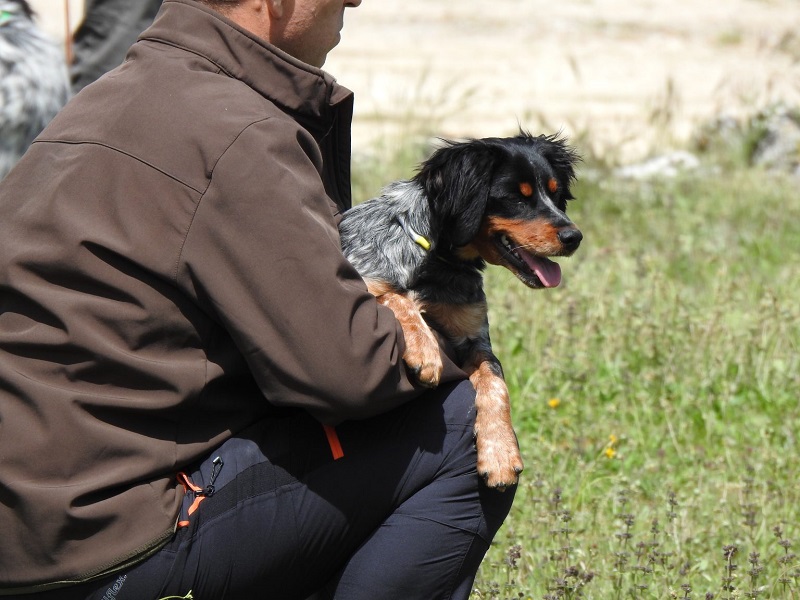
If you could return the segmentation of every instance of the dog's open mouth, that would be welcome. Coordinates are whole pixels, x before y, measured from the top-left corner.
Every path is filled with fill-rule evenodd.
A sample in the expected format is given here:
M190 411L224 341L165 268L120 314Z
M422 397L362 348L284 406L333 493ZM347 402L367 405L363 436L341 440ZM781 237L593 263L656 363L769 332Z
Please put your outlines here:
M561 269L558 264L544 257L533 254L529 252L505 235L501 235L496 238L496 243L507 266L512 270L523 283L533 288L548 288L557 287L561 282Z

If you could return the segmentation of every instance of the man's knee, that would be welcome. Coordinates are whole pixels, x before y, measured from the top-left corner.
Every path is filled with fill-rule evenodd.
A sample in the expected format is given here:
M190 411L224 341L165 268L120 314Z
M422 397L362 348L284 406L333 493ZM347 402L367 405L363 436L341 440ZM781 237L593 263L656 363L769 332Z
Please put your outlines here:
M516 486L509 486L505 491L489 488L477 473L477 454L474 441L475 397L474 389L469 381L463 381L447 392L442 402L444 419L450 434L457 433L463 427L460 439L454 444L449 457L450 463L460 465L459 470L468 469L470 474L474 474L473 482L477 489L477 494L485 521L480 534L488 543L493 538L510 511L516 492Z
M470 381L465 380L460 382L446 386L431 392L431 394L440 394L440 398L443 420L445 424L452 427L463 426L474 430L475 414L475 391Z

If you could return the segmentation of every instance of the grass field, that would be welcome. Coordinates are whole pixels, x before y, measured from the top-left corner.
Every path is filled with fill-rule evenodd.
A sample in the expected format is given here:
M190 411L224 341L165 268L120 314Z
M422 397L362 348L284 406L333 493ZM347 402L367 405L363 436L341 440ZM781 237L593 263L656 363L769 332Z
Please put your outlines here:
M514 418L526 465L513 509L478 573L473 598L592 599L641 598L800 598L800 488L797 483L800 424L800 265L800 198L797 181L745 167L740 161L713 161L694 172L672 179L642 183L616 179L611 171L588 164L577 186L570 213L586 237L576 256L562 261L563 285L555 290L529 291L503 269L489 268L487 282L494 347L505 368L513 401ZM362 199L390 179L409 176L420 147L401 144L389 168L361 160L355 174L355 196Z

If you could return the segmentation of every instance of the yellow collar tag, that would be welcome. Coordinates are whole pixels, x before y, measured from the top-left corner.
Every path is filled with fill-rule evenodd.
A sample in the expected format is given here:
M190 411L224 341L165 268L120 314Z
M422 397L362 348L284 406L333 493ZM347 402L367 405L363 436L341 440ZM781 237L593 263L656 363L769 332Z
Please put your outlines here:
M417 232L410 226L399 216L397 216L397 219L403 229L410 238L418 245L426 251L430 251L431 247L431 244L429 240Z
M430 242L424 237L418 234L413 238L415 242L425 250L428 251L430 250L431 246Z

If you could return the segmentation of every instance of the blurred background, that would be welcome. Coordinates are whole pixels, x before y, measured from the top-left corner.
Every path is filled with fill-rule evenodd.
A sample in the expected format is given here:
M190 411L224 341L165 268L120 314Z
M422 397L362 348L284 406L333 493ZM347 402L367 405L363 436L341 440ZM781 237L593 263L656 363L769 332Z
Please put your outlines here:
M693 137L701 125L720 117L740 119L777 101L797 106L800 95L800 1L791 0L563 0L554 3L542 0L365 0L360 8L348 10L342 43L331 55L325 68L356 93L355 151L364 150L377 139L409 126L409 117L427 120L438 136L451 137L496 135L513 132L519 124L534 131L560 131L587 139L593 152L621 162L641 159L657 146L676 145ZM62 40L69 27L75 28L82 15L83 0L31 0L43 27L53 36Z
M440 138L507 136L522 127L536 134L563 131L583 155L569 212L586 237L575 257L562 261L565 281L556 289L532 294L502 268L486 270L493 347L506 372L525 468L512 512L481 567L471 598L561 600L800 598L800 487L796 486L800 433L800 193L800 0L368 0L347 13L343 40L324 67L355 92L353 199L365 200L390 181L409 176ZM46 31L67 51L66 32L76 27L82 15L81 0L31 0Z

